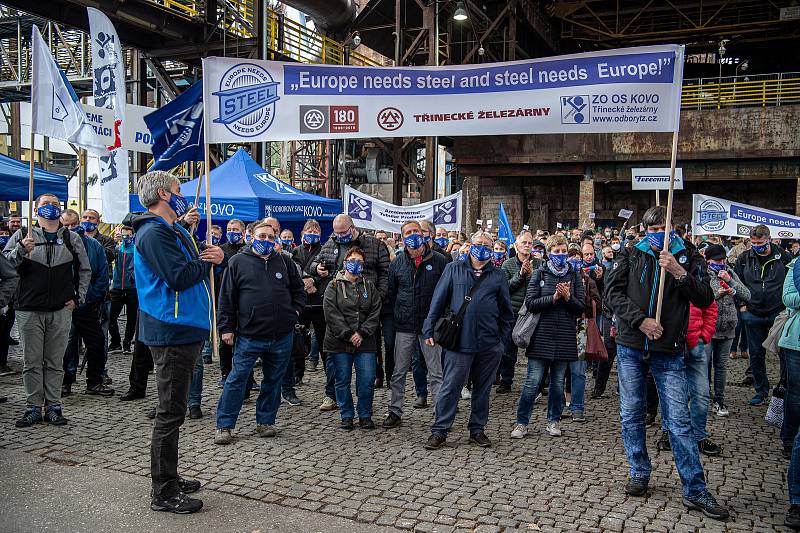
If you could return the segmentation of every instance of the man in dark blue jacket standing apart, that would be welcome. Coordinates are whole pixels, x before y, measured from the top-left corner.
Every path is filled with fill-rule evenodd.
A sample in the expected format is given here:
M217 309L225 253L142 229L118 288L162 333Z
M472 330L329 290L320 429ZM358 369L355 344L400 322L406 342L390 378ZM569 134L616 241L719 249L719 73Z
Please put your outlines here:
M139 178L139 199L149 212L133 221L136 234L134 265L139 304L139 322L138 339L150 348L155 366L155 376L159 401L153 428L151 446L152 510L185 514L202 509L202 501L185 495L200 489L200 482L182 479L177 472L179 427L184 423L192 374L204 341L208 338L212 321L211 310L211 296L208 280L212 266L223 263L224 255L218 246L207 246L200 252L190 234L175 221L188 210L188 203L180 193L180 182L174 175L161 171L153 171Z
M483 278L466 309L461 325L460 338L457 350L443 350L443 380L435 406L435 419L431 429L431 435L425 445L425 449L436 449L445 446L447 435L452 426L462 387L471 373L473 384L469 425L470 442L483 447L492 446L484 431L488 418L489 396L514 318L506 275L492 264L493 240L487 232L479 231L472 235L468 261L455 261L447 265L434 292L430 310L423 327L423 335L428 346L434 346L433 332L437 321L445 312L448 306L456 314L473 285Z

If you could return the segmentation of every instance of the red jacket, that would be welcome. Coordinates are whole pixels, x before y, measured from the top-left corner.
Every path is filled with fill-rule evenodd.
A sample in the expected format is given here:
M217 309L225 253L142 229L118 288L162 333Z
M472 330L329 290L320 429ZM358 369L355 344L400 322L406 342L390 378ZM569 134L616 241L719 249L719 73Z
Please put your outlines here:
M701 339L705 344L709 344L715 332L718 311L716 302L712 302L711 306L701 309L690 303L690 312L686 338L688 349L694 349Z

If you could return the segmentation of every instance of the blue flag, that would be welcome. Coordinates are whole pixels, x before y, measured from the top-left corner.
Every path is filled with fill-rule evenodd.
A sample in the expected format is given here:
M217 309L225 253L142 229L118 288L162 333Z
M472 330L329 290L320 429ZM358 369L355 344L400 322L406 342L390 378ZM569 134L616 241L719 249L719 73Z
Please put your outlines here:
M504 241L509 245L514 244L515 242L515 238L502 203L501 201L499 208L498 223L499 223L498 230L498 239Z
M168 104L145 116L144 120L150 130L154 143L152 149L154 160L151 170L166 170L171 169L186 161L203 161L204 152L202 81L198 81L174 100Z

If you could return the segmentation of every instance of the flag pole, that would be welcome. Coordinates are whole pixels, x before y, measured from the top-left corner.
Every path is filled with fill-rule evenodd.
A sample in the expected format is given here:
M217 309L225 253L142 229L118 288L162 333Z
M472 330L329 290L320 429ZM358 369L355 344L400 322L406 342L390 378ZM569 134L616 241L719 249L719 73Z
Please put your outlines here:
M672 228L672 217L675 175L678 144L678 128L673 132L670 171L670 178L666 210L665 229L664 250L668 251L670 243L670 236ZM664 267L661 267L660 272L657 303L655 320L660 323L662 309L664 288L665 288L665 278L666 272Z
M32 239L34 193L34 159L35 149L34 144L35 138L35 134L32 120L31 127L30 143L29 180L28 211L28 230L27 237Z
M206 204L207 236L206 240L207 244L212 242L211 198L210 191L210 145L205 142L204 147L205 192ZM210 271L210 290L212 317L212 328L211 332L212 352L215 359L219 358L217 332L217 318L216 313L214 264ZM197 196L195 205L196 207L199 199L200 186L198 182Z

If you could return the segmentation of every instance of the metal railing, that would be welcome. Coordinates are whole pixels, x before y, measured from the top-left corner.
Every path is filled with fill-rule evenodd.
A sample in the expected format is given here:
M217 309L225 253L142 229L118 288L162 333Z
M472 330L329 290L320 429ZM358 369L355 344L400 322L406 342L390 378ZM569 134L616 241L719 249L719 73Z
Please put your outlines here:
M725 107L768 107L800 103L800 72L793 72L731 77L691 79L685 80L682 92L682 109L719 109Z

